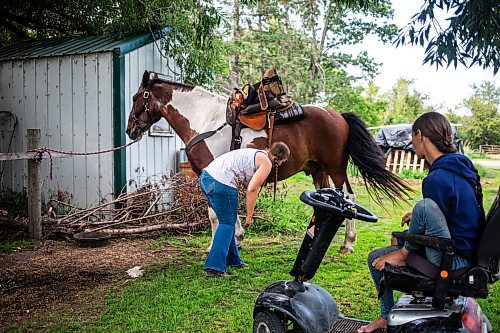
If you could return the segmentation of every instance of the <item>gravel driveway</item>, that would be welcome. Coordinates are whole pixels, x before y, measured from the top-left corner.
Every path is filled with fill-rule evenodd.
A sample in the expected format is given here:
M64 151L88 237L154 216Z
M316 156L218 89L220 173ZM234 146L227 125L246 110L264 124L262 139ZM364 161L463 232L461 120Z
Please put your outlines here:
M474 160L473 162L478 164L487 168L500 169L500 160L494 159L490 159L492 160Z

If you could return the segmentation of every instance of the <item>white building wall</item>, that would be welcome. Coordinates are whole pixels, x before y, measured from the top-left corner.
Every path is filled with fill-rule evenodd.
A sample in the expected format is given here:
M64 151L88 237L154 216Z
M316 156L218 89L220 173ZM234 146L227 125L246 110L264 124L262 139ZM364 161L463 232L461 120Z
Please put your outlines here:
M128 190L134 190L139 185L148 180L155 179L163 175L169 175L171 171L176 171L176 156L183 143L178 136L173 133L167 136L152 136L151 130L143 136L139 142L128 147L126 157L127 172L126 173ZM127 54L125 61L125 108L126 112L125 119L128 119L129 113L132 107L132 97L137 91L143 76L145 70L153 71L159 73L169 76L172 80L177 80L181 79L175 74L180 71L175 65L173 60L167 59L160 54L154 43L150 43L138 49ZM163 118L160 122L163 127L168 127ZM127 143L131 141L127 138Z
M79 152L90 152L112 147L112 52L78 55L0 62L0 110L12 111L18 118L18 122L10 152L23 152L27 151L26 132L27 128L41 128L41 141L39 145L59 150ZM45 202L59 191L72 195L75 203L83 207L98 203L101 199L109 197L113 190L112 166L113 160L112 152L104 155L80 156L52 159L52 167L49 159L43 161L41 168L42 192ZM26 160L6 162L1 184L2 188L9 188L15 191L20 191L27 186ZM9 118L0 114L0 152L7 152L11 129ZM49 178L52 169L52 179Z
M41 145L58 150L78 152L91 152L113 148L113 53L106 52L82 55L75 55L0 62L0 111L12 111L18 119L10 152L23 152L27 151L26 132L27 128L41 128ZM83 207L95 205L104 199L109 200L114 193L113 166L113 153L52 159L52 168L49 159L42 161L42 194L45 202L59 193L70 195L74 203ZM149 177L168 175L176 169L177 153L183 144L179 137L173 133L168 136L152 136L147 132L140 142L127 148L126 159L126 175L129 190L136 190L136 185L142 183ZM125 120L131 109L132 97L138 89L144 70L150 70L170 76L174 80L180 80L176 73L180 71L172 60L164 59L153 42L125 55ZM0 171L4 168L0 188L18 192L27 187L27 160L0 162ZM7 153L12 126L11 118L0 112L0 153Z

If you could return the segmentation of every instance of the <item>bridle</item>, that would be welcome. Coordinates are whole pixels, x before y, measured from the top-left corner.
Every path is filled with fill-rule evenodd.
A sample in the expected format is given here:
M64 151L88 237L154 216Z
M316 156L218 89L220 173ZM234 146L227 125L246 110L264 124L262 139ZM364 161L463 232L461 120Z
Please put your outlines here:
M138 117L144 112L148 114L148 118L149 116L149 104L148 99L150 94L149 91L145 90L143 93L143 106L138 114L132 114L131 118L134 122L135 125L140 127L141 120Z
M143 93L143 105L140 111L137 113L131 115L131 118L134 123L135 126L139 128L142 132L146 131L152 123L157 122L152 119L149 107L149 103L148 98L149 100L150 93L147 89ZM139 118L142 113L146 113L148 117L148 122L143 121L139 119Z

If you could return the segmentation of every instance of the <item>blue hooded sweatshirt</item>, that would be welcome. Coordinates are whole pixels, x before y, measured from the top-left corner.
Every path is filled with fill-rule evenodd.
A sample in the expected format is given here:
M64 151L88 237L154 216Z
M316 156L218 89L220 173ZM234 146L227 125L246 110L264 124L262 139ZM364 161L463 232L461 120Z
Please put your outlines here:
M464 155L453 153L448 153L441 156L434 161L430 167L428 176L423 181L422 189L424 198L429 198L436 202L445 216L449 229L451 237L456 242L455 253L473 263L474 259L473 254L477 244L479 235L479 227L481 215L480 207L476 197L476 187L477 177L472 162Z

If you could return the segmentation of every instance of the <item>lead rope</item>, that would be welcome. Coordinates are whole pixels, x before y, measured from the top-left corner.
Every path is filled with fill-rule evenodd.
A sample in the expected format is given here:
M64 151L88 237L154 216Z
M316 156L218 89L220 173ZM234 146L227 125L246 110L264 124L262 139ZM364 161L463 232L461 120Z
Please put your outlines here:
M35 154L34 159L36 163L40 163L42 159L44 154L46 154L49 156L50 164L50 179L52 180L53 159L51 153L58 153L67 155L80 156L84 156L93 155L112 152L118 150L125 148L139 141L142 137L142 134L139 138L124 145L105 150L100 151L86 152L77 152L54 149L46 147L40 147L35 149L27 150L27 152L34 152Z
M275 170L274 189L273 200L275 203L276 197L277 186L278 176L278 170L279 166L275 158L274 163Z

